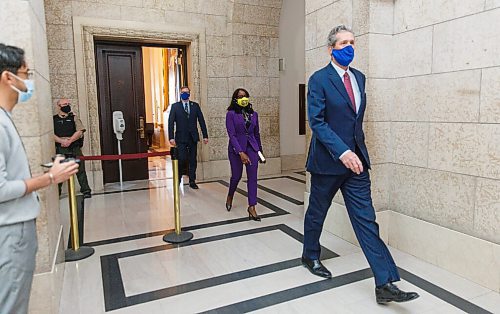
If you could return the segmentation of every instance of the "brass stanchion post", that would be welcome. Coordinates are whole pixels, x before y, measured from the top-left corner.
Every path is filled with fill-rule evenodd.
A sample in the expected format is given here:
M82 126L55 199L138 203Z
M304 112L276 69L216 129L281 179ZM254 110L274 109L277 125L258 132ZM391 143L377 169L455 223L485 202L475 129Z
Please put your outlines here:
M75 174L69 178L68 194L69 198L70 214L70 223L71 227L70 231L71 237L71 248L65 251L65 259L67 262L80 260L88 257L94 254L94 249L90 247L80 246L79 233L78 225L77 204L75 188Z
M70 213L71 235L71 239L72 249L76 251L80 248L79 243L80 242L79 237L78 223L77 208L77 202L75 192L75 179L74 175L69 178L68 185L68 193Z
M163 237L163 241L171 243L180 243L188 241L193 238L193 234L185 231L181 231L180 212L180 197L179 192L180 178L178 166L178 150L176 147L172 147L170 151L171 160L172 160L173 175L173 179L174 187L173 185L174 203L175 229L175 231L167 234Z

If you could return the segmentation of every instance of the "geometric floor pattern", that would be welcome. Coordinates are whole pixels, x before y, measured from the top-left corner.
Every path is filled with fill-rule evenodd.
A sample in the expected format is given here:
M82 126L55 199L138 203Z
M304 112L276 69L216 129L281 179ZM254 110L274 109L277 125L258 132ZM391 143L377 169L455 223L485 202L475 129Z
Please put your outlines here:
M402 304L377 305L374 299L374 283L371 272L360 248L327 232L322 233L322 259L335 277L330 281L312 275L300 265L305 177L302 171L259 178L257 211L263 218L261 222L249 221L246 210L246 183L242 181L234 198L232 211L228 212L224 206L227 193L228 179L202 182L198 191L185 187L181 199L181 220L183 229L194 233L194 239L178 246L163 242L162 237L174 228L172 182L169 173L162 168L153 169L150 181L126 183L123 191L117 186L107 186L104 192L95 194L91 199L86 199L80 214L81 242L94 247L96 254L84 260L66 264L60 313L244 313L248 312L263 313L500 313L500 295L492 291L398 250L390 248L403 279L397 285L404 290L417 291L421 297L414 301ZM62 206L62 215L67 217L66 206Z

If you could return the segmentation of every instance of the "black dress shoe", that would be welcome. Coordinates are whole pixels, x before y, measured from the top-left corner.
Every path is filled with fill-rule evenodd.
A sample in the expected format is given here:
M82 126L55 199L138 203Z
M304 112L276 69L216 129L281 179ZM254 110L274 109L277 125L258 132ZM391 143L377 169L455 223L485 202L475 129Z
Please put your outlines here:
M199 189L198 185L194 182L190 182L189 185L192 189Z
M332 275L330 271L323 265L319 259L313 260L310 259L305 257L302 257L302 264L313 274L321 277L328 278L332 278Z
M376 298L376 302L379 304L384 304L390 302L405 302L413 300L418 298L419 294L415 292L405 292L401 290L395 285L391 283L388 283L380 287L375 288Z
M83 196L85 199L90 198L92 197L91 192L87 192L82 194L84 195Z

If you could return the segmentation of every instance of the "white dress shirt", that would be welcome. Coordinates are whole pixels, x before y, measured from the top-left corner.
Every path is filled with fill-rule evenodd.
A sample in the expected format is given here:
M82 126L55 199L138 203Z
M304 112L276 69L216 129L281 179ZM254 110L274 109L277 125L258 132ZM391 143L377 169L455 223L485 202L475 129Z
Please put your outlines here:
M347 71L341 68L332 61L331 63L334 68L340 77L343 83L344 81L344 74L347 72L350 78L351 83L354 95L356 106L356 113L360 112L359 111L360 106L361 102L361 93L356 78L354 74L350 69L348 66Z
M338 74L343 82L344 82L344 74L347 72L350 78L351 83L354 95L356 108L356 113L360 112L359 111L360 106L361 102L361 93L356 78L354 74L350 69L348 66L347 71L343 69L337 65L332 61L331 64ZM348 150L346 151L340 155L339 159L340 159L346 154L352 150Z

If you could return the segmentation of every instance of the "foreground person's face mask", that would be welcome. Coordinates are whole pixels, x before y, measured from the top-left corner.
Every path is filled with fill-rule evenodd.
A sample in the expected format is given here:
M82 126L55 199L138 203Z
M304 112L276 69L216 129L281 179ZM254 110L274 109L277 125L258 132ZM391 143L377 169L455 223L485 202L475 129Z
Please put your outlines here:
M26 102L33 96L34 90L34 81L30 79L23 79L12 73L11 73L14 77L23 82L26 88L26 91L22 91L16 87L12 85L10 87L18 93L18 103L21 103Z

